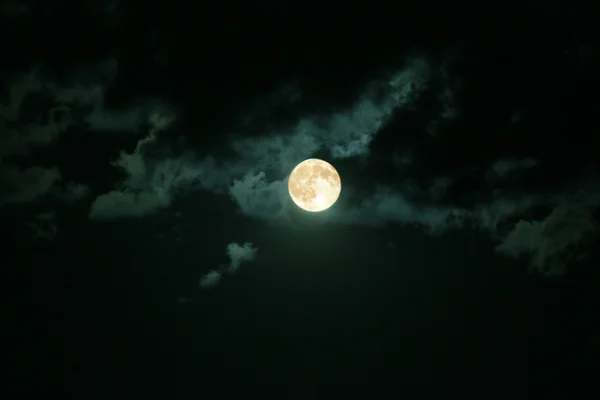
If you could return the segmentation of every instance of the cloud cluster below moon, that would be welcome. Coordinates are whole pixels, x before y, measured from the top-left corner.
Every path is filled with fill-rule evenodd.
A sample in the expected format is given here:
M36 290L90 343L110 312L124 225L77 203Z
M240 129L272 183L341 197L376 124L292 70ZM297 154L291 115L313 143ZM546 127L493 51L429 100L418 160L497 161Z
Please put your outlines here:
M249 242L245 242L242 246L236 242L233 242L227 245L226 253L229 257L229 261L227 265L222 265L217 269L211 270L201 277L199 282L199 286L204 289L212 288L220 282L224 274L233 274L239 269L242 263L251 261L255 259L258 249Z

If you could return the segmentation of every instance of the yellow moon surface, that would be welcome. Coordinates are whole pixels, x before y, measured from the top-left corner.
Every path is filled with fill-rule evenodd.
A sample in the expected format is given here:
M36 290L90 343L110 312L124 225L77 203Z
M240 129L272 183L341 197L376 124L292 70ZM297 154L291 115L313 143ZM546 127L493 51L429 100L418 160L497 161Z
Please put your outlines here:
M334 204L339 197L341 190L341 179L335 168L327 162L319 159L307 159L296 166L290 175L288 185L289 195L296 205L305 210L311 212L318 212L326 210Z

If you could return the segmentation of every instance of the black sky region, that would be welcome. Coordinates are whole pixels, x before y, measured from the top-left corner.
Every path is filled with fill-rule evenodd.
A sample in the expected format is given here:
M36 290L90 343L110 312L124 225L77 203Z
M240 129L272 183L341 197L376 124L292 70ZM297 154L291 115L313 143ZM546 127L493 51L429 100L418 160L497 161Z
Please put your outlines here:
M598 215L600 200L598 177L598 104L600 56L591 4L558 1L494 2L476 6L430 2L322 4L265 2L258 4L118 1L4 1L0 2L2 45L0 112L0 192L6 296L11 370L16 373L20 394L86 398L238 399L252 396L283 399L356 398L476 398L595 397L600 366ZM285 188L292 167L308 157L324 158L339 170L343 187L339 202L318 215L303 212L291 202Z

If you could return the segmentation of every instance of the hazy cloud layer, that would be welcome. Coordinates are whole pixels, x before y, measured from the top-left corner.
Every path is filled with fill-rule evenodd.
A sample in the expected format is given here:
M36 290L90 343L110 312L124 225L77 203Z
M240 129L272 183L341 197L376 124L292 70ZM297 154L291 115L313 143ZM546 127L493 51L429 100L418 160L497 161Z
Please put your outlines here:
M205 289L213 287L217 285L225 274L231 274L236 272L240 267L242 263L249 262L254 259L258 250L249 242L245 242L242 246L235 242L232 242L227 246L226 253L229 258L229 263L226 265L220 265L217 269L211 270L200 278L199 283L200 287Z
M92 205L89 217L96 219L144 216L169 206L178 191L201 189L228 194L241 212L250 217L265 219L287 218L290 204L287 188L287 176L297 163L325 150L332 159L367 156L374 137L389 121L395 111L410 108L428 86L435 69L423 57L406 62L405 67L385 81L373 81L361 96L350 106L327 115L305 115L294 124L278 131L268 131L259 137L235 136L228 143L235 156L218 161L210 156L201 158L190 155L152 160L147 154L156 144L156 134L170 125L150 122L151 134L139 142L137 148L130 154L123 153L113 164L127 172L128 178L115 190L99 196ZM336 206L326 212L328 221L349 224L381 225L395 223L417 226L432 234L465 227L477 228L487 232L499 243L498 252L511 255L526 253L531 255L533 268L541 271L558 257L550 257L547 250L540 250L546 241L539 239L524 245L525 237L539 236L541 231L548 232L548 228L542 229L542 222L519 222L507 231L505 224L518 218L536 206L557 207L561 204L571 204L577 199L561 194L538 196L534 193L524 193L516 199L499 193L491 200L460 206L445 204L441 201L454 182L452 176L441 176L425 189L405 184L394 187L380 186L374 191L362 193L344 185L342 197ZM461 111L455 93L460 90L460 80L450 79L451 74L443 67L440 80L445 83L438 97L440 115L432 120L437 131L441 124L457 118ZM537 166L534 159L501 159L491 163L484 177L491 182ZM402 154L395 153L394 163L401 169L414 162L408 150ZM578 243L579 233L590 233L589 225L581 223L572 226L573 234L567 237ZM205 277L207 282L219 282L223 271L212 271ZM565 236L555 251L560 252L570 246ZM421 194L420 201L415 200L415 191ZM299 91L297 87L293 92L296 100ZM432 126L425 127L425 131L431 133ZM592 208L598 204L592 202L587 205ZM173 114L165 120L172 122ZM161 116L157 110L151 115Z
M453 78L446 65L440 67L432 66L427 58L410 59L396 74L371 82L355 102L345 108L336 108L330 113L300 115L293 124L252 137L244 134L232 135L229 144L231 156L219 158L188 153L176 156L160 156L162 132L172 127L177 115L170 106L155 100L139 101L126 108L112 109L106 105L106 91L118 70L114 59L84 68L72 85L63 85L43 79L40 71L33 69L12 82L6 103L0 103L0 180L8 190L1 194L0 205L32 202L48 195L69 202L91 195L86 185L62 181L60 170L51 166L29 166L24 169L10 162L13 156L29 154L37 148L50 145L75 124L91 132L139 132L142 127L150 129L132 152L122 152L111 164L126 173L126 179L106 193L96 193L88 216L94 220L147 216L170 206L179 193L199 190L228 195L241 212L250 217L265 219L289 218L290 202L287 193L287 177L296 164L319 153L328 154L331 159L368 158L373 139L389 122L398 110L410 110L433 80L442 84L436 100L438 115L432 117L423 131L435 137L442 125L459 117L461 110L457 94L461 89L460 79ZM552 213L543 221L517 221L530 210L541 205L559 210L584 199L588 210L598 206L590 192L577 197L561 194L539 196L528 192L515 199L498 191L492 200L458 206L443 201L454 182L453 176L443 175L432 181L428 187L419 187L407 181L362 192L345 184L342 197L336 206L324 213L330 222L378 226L389 223L410 224L433 234L469 226L487 231L499 243L497 252L514 256L529 254L532 258L532 267L540 271L559 271L560 254L581 242L594 231L592 214L570 225L571 235L554 239L561 243L551 247L555 253L549 254L548 236L558 217ZM511 178L521 171L538 167L535 159L498 159L490 165L484 175L489 182ZM54 102L35 123L21 120L21 110L28 95L42 91L51 93ZM415 163L409 148L394 152L393 163L401 170ZM292 104L299 99L301 89L295 85L276 94ZM207 282L220 280L223 270L207 274ZM258 112L269 115L263 106ZM506 227L507 221L512 221L513 227Z

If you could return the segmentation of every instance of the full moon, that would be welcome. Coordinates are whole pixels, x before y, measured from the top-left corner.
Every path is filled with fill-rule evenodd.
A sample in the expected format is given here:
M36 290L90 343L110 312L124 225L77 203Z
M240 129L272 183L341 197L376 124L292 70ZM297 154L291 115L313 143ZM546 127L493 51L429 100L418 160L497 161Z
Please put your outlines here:
M311 212L318 212L323 211L331 207L338 200L341 190L341 180L339 174L333 166L327 162L319 159L307 159L296 166L290 175L288 185L289 195L296 205L305 210Z

